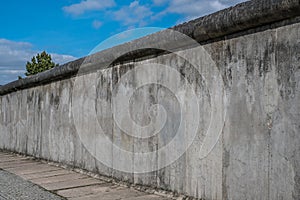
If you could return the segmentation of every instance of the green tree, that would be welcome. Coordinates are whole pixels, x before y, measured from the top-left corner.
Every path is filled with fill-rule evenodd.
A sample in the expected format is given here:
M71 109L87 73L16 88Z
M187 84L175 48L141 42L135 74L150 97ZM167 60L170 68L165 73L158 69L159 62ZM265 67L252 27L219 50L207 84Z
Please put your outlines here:
M50 69L56 66L58 66L58 64L55 64L52 60L51 55L47 54L44 50L41 54L38 54L31 59L31 62L27 62L26 67L27 72L25 74L26 76L30 76L36 74Z

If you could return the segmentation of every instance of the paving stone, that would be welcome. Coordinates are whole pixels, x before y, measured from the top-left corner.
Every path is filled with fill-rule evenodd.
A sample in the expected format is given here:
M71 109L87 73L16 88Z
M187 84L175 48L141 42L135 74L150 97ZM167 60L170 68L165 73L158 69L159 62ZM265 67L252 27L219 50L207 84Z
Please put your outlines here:
M96 179L90 178L85 178L83 179L79 179L63 181L55 183L51 183L39 184L43 187L48 190L53 191L61 190L66 189L78 187L84 186L93 185L104 183L105 182Z
M5 162L15 161L24 160L29 160L27 158L21 157L23 158L9 157L3 157L5 158L1 157L0 158L0 163Z
M34 183L39 184L55 183L64 181L80 179L81 178L89 178L88 176L80 174L63 174L65 175L60 175L49 177L42 178L30 180Z
M6 162L0 163L0 167L3 169L15 168L20 167L24 167L27 165L37 164L33 162L28 160L17 160L19 161Z
M127 188L116 188L118 189L114 189L105 191L105 190L94 194L82 196L73 197L69 197L68 199L75 200L100 200L98 199L105 200L169 200L170 198L163 197L156 195L148 194L131 189Z
M170 198L160 196L156 195L152 195L146 194L145 195L137 197L131 198L132 197L126 198L122 198L122 200L170 200Z
M36 163L38 164L28 165L23 167L19 167L6 169L8 171L12 173L14 173L18 175L33 174L38 172L42 172L53 171L59 169L58 167L50 166L46 164Z
M31 180L42 178L51 177L59 175L71 174L75 174L75 172L73 172L63 169L57 169L57 170L45 172L39 172L31 174L26 174L21 176L26 179Z
M0 157L20 157L12 154L9 154L1 153Z
M0 200L4 199L15 200L43 200L49 199L58 200L62 199L61 197L72 200L149 200L167 200L168 198L152 195L132 189L103 181L82 174L58 167L49 165L41 162L29 159L24 159L15 155L3 155L0 151L0 159L3 159L0 163L0 168L3 167L6 171L0 171ZM53 194L42 189L45 193L41 194L40 187L42 187L47 190L57 193L59 196ZM8 178L15 185L11 186L5 182ZM1 172L5 174L6 179L1 176Z
M132 189L121 187L119 187L105 192L95 193L97 194L88 195L80 197L70 198L68 199L77 200L99 200L97 199L106 200L113 200L130 199L134 199L137 197L145 196L145 193L137 191Z
M98 193L104 193L109 191L113 189L112 187L115 186L114 184L110 183L103 183L103 184L88 186L86 186L75 188L63 190L58 191L57 194L58 194L67 198L72 198L86 196Z

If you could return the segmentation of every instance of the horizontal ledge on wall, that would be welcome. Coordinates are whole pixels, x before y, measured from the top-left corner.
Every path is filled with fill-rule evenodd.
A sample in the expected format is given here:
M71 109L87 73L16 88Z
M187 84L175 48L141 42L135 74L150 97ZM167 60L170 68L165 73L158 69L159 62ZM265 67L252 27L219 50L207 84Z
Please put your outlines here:
M174 30L194 39L199 43L215 39L253 28L300 16L300 0L254 0L241 3L237 5L200 18L178 25L166 30L155 33L127 43L110 48L89 56L67 63L63 65L41 73L12 82L0 87L0 95L4 95L15 91L40 85L67 78L74 76L78 73L79 67L81 72L87 72L106 68L114 64L135 60L146 57L153 57L169 52L162 50L167 46L169 50L180 50L192 47L192 44L187 43L184 37L172 37L169 30ZM146 48L150 43L153 46L161 47L161 49ZM133 50L123 56L121 52L128 52L128 50Z

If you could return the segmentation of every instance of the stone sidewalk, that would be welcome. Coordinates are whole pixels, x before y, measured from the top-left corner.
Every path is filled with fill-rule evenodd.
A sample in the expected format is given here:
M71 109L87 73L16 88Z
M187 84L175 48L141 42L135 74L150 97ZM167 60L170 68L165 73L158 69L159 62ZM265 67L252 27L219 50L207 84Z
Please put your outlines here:
M30 158L4 152L0 152L0 168L6 172L5 177L11 174L22 178L22 181L29 182L33 185L37 185L54 194L66 199L77 200L166 200L171 198L164 197L135 190L131 188L121 186L98 179L66 169L48 164L43 162L34 160ZM0 191L0 195L5 196L4 191ZM8 180L2 178L1 183Z

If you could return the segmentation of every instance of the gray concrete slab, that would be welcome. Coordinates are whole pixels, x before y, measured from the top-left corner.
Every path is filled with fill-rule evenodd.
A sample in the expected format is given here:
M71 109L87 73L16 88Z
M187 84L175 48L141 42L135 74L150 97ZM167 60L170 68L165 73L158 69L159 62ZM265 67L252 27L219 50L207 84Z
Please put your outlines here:
M102 199L100 200L110 199L108 200L115 199L148 199L150 200L155 199L153 200L158 199L163 200L168 198L161 197L156 195L149 195L149 194L125 187L117 186L115 184L109 183L102 183L104 184L100 184L88 186L77 187L69 189L61 190L57 191L57 195L58 194L69 199Z
M105 182L96 179L90 178L85 178L83 179L79 179L63 181L55 183L51 183L39 184L43 187L48 190L52 191L56 191L66 189L79 187L84 186L86 186L100 184L104 183Z
M25 158L19 159L15 158L15 159L12 158L8 160L0 160L0 164L10 163L19 162L30 162L30 159Z
M27 165L23 166L21 166L17 164L7 167L3 167L1 168L11 172L16 173L22 172L28 170L35 168L36 168L36 167L41 165L40 163L36 163L32 162L33 163L28 163Z
M88 176L80 174L62 174L64 175L60 175L49 177L47 177L36 179L31 180L31 182L38 184L56 183L59 182L73 180L85 178L89 178Z
M125 187L119 186L115 184L92 178L87 175L82 174L55 166L51 166L45 163L27 158L20 160L19 161L17 155L13 155L9 158L16 160L0 163L0 166L5 166L7 171L0 170L0 200L5 199L23 200L48 199L60 199L64 198L69 199L82 199L86 200L90 199L113 200L129 199L136 200L142 199L149 200L155 199L163 200L168 198L152 195ZM48 192L46 190L56 193L58 196ZM1 175L2 171L4 175L3 179ZM0 151L0 158L2 158L2 154ZM8 184L5 184L9 178ZM14 184L13 186L9 185L10 183ZM3 155L6 157L9 155Z
M9 149L32 155L36 155L64 164L72 164L90 171L96 171L120 180L177 192L197 198L210 199L300 199L300 155L299 151L300 135L300 70L299 65L300 39L300 0L254 0L181 25L174 28L196 39L202 44L201 48L195 47L180 37L174 37L164 31L142 39L100 52L90 57L76 61L43 73L16 81L0 88L0 149ZM154 136L146 140L136 137L147 129L133 128L131 122L160 131ZM157 109L151 110L156 103L165 109L167 118L163 128L158 124L149 122L162 122L162 113ZM173 71L177 71L178 77L155 67L156 64L163 65ZM138 159L143 152L154 152L153 156L143 160ZM130 116L125 116L118 123L116 116L126 110ZM117 148L124 150L135 156L124 157ZM137 170L147 168L147 173L136 174ZM165 47L168 54L151 50L156 49L162 51ZM144 81L150 86L138 88ZM5 154L1 158L11 160L11 156ZM174 134L179 130L185 130L184 134L178 134ZM163 150L173 142L169 151ZM148 54L141 53L147 49L152 53ZM185 146L191 139L194 139L191 145ZM192 99L198 100L192 104L188 102ZM141 67L150 64L154 65L146 68ZM199 114L195 113L197 108L199 104ZM168 84L172 89L166 91ZM173 157L170 163L165 161ZM179 150L187 150L180 154ZM136 129L138 134L132 134ZM191 127L197 128L194 132Z
M58 167L50 166L46 164L36 163L38 164L34 164L22 167L11 168L5 169L8 171L15 174L19 175L34 174L32 173L42 172L53 171L59 169Z
M24 167L26 166L35 164L36 166L36 163L31 162L33 161L23 160L19 161L18 159L18 161L6 162L0 163L0 168L5 169L13 168Z
M57 191L59 192L56 193L67 198L78 198L80 197L92 195L98 193L104 193L110 191L114 185L115 184L109 183L103 183L103 184L88 186L81 187L69 189Z
M136 199L134 198L145 196L145 193L141 192L135 190L122 187L117 187L119 188L109 189L107 191L103 192L96 193L94 194L81 197L70 198L70 199L75 200L100 200L98 199L105 200L113 200L132 199Z
M127 198L122 198L122 200L133 200L131 199L136 200L170 200L170 198L158 196L158 195L151 194L149 195L146 194L146 195L136 197L132 198L131 197Z
M16 157L0 157L0 163L14 161L27 160L27 158L21 157L20 158Z
M42 178L57 176L60 175L73 174L75 173L64 169L57 169L59 170L44 172L39 172L32 174L28 174L22 175L22 177L28 180L32 180Z
M0 158L3 157L14 157L16 156L8 153L4 153L2 154L1 154Z

